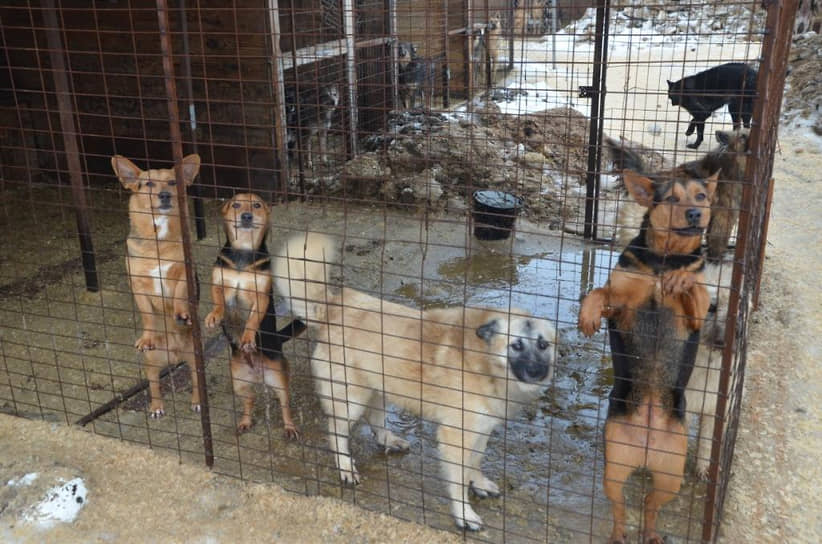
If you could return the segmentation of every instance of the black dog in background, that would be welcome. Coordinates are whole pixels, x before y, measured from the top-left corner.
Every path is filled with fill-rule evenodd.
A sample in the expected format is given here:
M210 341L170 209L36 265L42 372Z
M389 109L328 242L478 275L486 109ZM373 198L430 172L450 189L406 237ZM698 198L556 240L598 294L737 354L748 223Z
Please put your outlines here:
M689 136L697 129L697 140L686 147L697 149L703 141L705 120L715 111L727 103L734 127L738 130L741 119L745 127L749 129L753 110L753 102L756 92L757 70L743 63L726 63L674 82L668 81L668 95L672 105L685 108L693 117L685 134Z

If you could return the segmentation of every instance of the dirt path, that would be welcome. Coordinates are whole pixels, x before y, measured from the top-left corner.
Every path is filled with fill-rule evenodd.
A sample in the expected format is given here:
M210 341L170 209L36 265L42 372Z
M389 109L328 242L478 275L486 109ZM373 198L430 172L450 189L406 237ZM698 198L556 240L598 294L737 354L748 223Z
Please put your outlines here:
M761 298L761 308L753 316L741 423L722 532L724 542L822 542L822 501L816 485L822 480L822 410L818 401L822 380L822 367L819 363L822 352L822 294L817 283L822 264L819 248L822 237L822 193L818 173L822 160L822 144L794 137L783 125L780 154L775 161L775 190Z
M254 485L215 475L198 466L180 465L174 457L58 425L0 415L0 478L4 482L36 471L41 484L62 477L82 476L89 490L86 505L75 522L43 530L18 522L20 513L49 487L4 485L0 490L0 541L7 542L152 542L230 542L249 541L292 542L457 542L461 537L365 511L331 498L294 496L270 485ZM776 161L776 190L760 309L752 318L746 393L739 436L722 531L722 542L822 542L822 502L816 486L822 479L822 410L815 400L822 386L822 367L818 364L822 342L821 294L816 282L822 260L818 254L822 189L815 174L822 163L822 146L817 142L803 141L788 134L782 138L782 152Z

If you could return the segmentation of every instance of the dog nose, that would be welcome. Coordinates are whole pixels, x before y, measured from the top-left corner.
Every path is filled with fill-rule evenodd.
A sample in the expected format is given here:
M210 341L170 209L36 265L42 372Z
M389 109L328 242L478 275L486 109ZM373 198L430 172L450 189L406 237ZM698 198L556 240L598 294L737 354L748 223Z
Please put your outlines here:
M691 208L686 211L686 218L689 224L693 226L698 226L701 219L702 211L696 208Z
M250 212L245 212L241 214L241 220L244 225L248 225L252 224L254 215Z
M168 191L160 191L162 192L158 193L158 197L163 201L167 201L171 199L171 193Z

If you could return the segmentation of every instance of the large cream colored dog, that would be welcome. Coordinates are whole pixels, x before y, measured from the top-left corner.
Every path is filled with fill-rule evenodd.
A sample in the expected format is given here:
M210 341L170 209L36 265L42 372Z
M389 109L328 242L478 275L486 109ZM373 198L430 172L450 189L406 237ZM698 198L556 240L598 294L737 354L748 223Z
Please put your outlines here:
M556 335L552 324L521 312L461 307L448 309L420 310L393 303L347 287L335 293L328 288L329 273L339 266L339 245L329 238L318 234L302 234L291 238L275 259L274 277L278 291L290 299L295 316L307 319L316 344L311 357L311 367L322 406L329 419L329 439L343 481L357 484L360 479L348 447L351 426L365 416L379 443L388 450L407 450L408 442L385 429L385 404L389 402L439 424L437 437L443 475L451 502L452 513L458 526L479 531L483 522L468 503L469 487L477 496L500 495L499 487L481 473L480 464L491 430L524 403L535 400L552 376Z

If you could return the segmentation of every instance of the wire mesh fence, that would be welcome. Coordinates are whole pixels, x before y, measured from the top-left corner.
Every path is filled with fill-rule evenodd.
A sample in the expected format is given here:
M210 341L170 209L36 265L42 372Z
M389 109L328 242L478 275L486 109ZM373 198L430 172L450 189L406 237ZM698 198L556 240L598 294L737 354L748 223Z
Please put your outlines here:
M579 2L531 0L342 0L292 1L114 0L104 3L10 1L0 8L2 255L0 262L0 408L8 414L80 425L96 433L169 451L235 478L276 483L293 492L336 496L374 510L447 529L462 526L466 538L487 541L588 541L652 530L655 511L640 511L647 492L661 505L656 530L684 541L711 540L716 535L730 467L742 393L748 319L755 305L767 226L772 163L795 2ZM654 290L685 258L699 287L672 306L658 293L649 297L674 314L644 342L631 321L583 334L580 317L585 297L635 260L643 265L631 271ZM638 354L627 379L614 338L629 334L637 345L683 335L685 329L701 333L672 347L671 358ZM655 245L649 232L674 230L706 244L705 251ZM626 382L635 392L633 415L647 408L650 419L641 424L613 412ZM627 500L626 527L613 526L623 492ZM649 469L613 479L616 466ZM711 304L690 309L702 288ZM608 433L624 422L627 438ZM652 183L643 208L642 179ZM655 468L654 453L670 462Z

